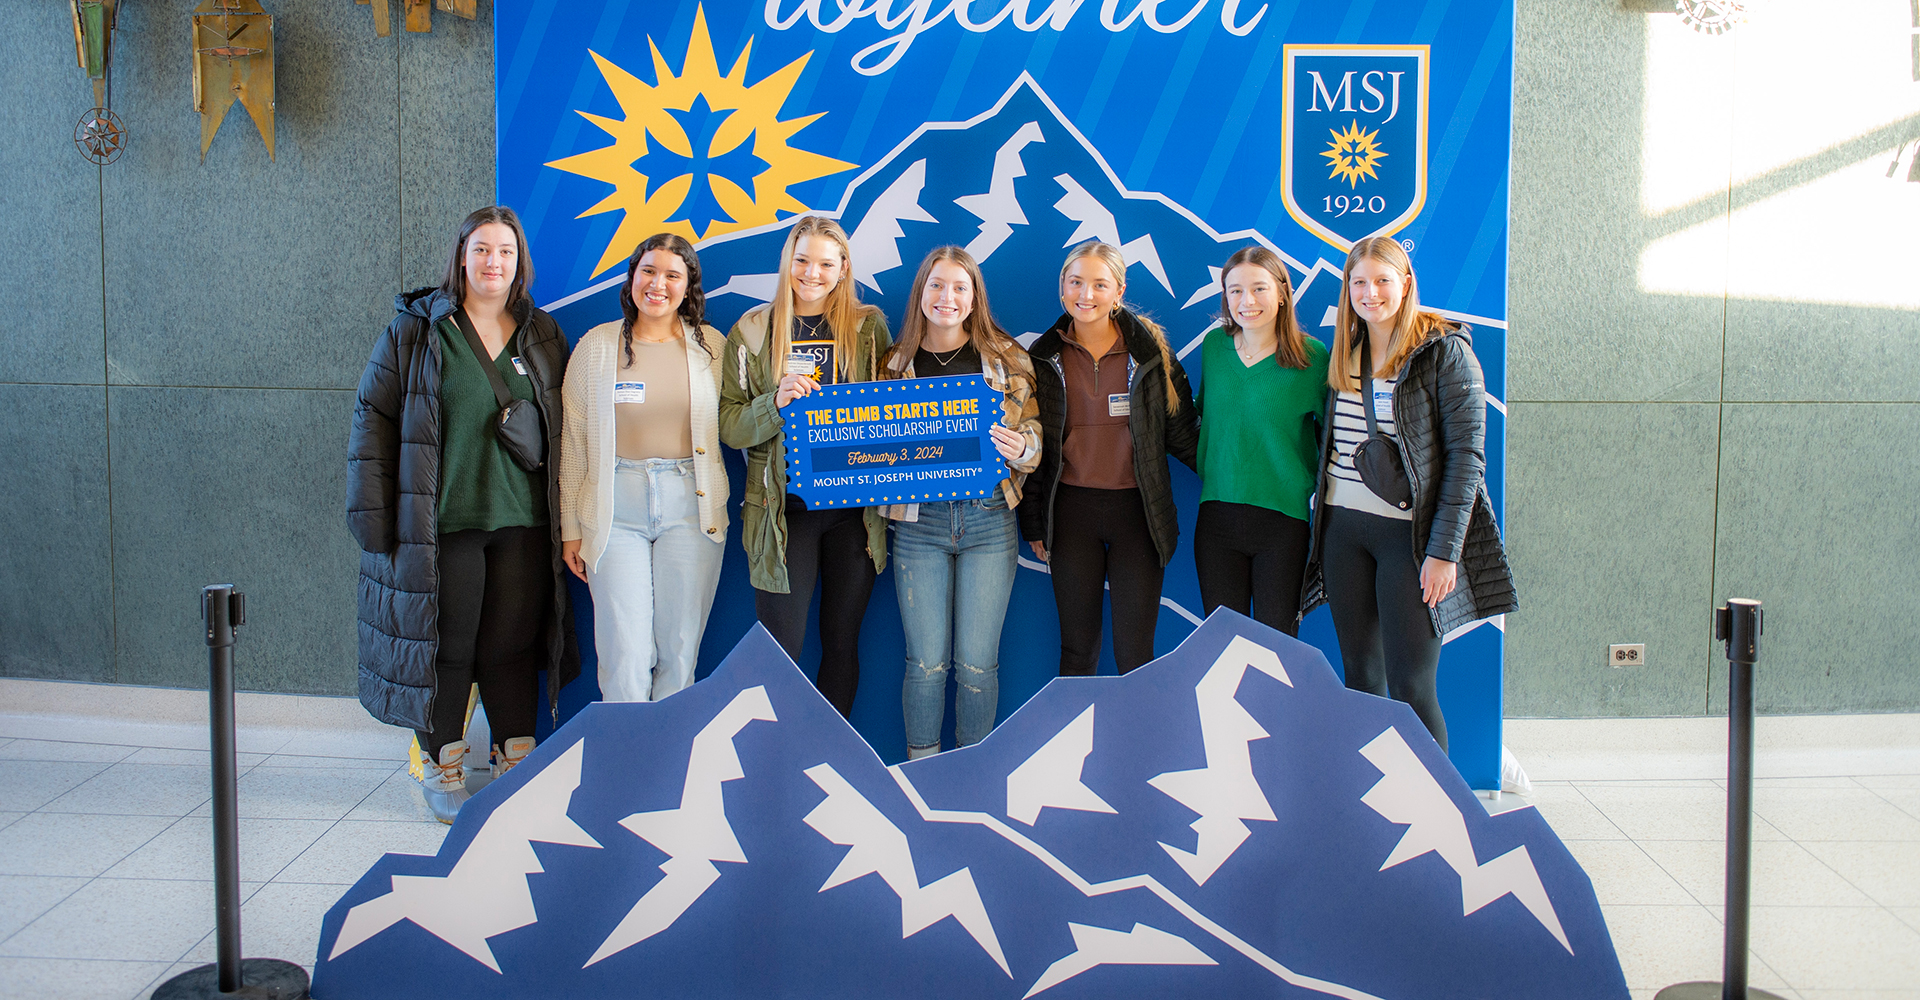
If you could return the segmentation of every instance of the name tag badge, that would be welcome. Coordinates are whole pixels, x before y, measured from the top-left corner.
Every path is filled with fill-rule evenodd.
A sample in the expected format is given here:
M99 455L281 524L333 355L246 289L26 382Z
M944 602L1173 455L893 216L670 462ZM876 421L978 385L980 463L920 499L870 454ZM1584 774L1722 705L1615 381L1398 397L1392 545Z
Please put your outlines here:
M790 353L786 361L785 374L812 377L817 369L816 360L813 355L803 352L796 351Z
M644 382L616 382L614 388L614 403L619 404L643 404L645 400L646 388Z
M528 370L524 363L522 357L511 357L511 362L515 370L522 376L528 376Z
M1384 420L1389 421L1393 420L1392 395L1391 390L1375 389L1373 399L1375 416L1376 420Z
M1130 393L1117 393L1108 395L1108 414L1112 417L1130 416Z

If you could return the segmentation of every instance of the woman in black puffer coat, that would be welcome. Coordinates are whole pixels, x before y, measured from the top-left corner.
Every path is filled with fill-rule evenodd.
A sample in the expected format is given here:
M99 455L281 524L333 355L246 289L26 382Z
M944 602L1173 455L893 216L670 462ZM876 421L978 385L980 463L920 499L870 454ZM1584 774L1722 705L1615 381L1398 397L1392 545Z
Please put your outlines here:
M548 671L548 706L557 713L558 690L579 673L559 539L557 460L561 428L561 389L569 349L557 324L526 293L533 274L521 225L511 210L496 206L473 212L462 224L442 286L398 295L396 316L376 345L360 384L349 445L348 526L362 549L358 601L360 699L375 719L414 730L425 760L417 776L434 815L449 824L466 796L464 727L470 686L476 683L501 755L495 776L530 752L539 700L536 672ZM496 434L501 409L475 339L513 398L531 400L544 427L544 463L530 473L521 467Z
M1331 389L1319 473L1318 498L1300 613L1330 603L1348 687L1410 703L1443 750L1447 745L1446 727L1435 692L1442 637L1457 626L1517 609L1514 588L1484 482L1485 383L1466 328L1420 308L1413 271L1404 249L1391 238L1371 237L1356 242L1346 263L1329 368ZM1405 472L1408 496L1362 476L1354 462L1355 448L1369 437L1365 405L1373 408L1375 429ZM1365 376L1371 374L1372 399L1366 398Z

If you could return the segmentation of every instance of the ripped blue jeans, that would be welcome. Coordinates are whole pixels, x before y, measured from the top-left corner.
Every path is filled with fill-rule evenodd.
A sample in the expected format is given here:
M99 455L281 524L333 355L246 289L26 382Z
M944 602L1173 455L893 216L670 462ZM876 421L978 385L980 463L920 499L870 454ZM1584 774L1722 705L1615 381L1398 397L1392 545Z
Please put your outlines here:
M1017 567L1018 532L1015 515L995 499L920 503L917 522L894 521L893 555L896 591L905 635L906 660L902 702L909 749L923 752L940 748L949 672L957 676L955 741L962 747L979 742L994 728L998 708L998 658L1001 635Z

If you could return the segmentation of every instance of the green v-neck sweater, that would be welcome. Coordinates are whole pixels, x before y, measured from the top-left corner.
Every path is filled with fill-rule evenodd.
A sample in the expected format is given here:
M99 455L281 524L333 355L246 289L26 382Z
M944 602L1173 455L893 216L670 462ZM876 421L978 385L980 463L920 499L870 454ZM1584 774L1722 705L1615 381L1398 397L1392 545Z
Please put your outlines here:
M1197 458L1203 483L1202 501L1220 501L1268 508L1307 521L1318 452L1314 423L1323 417L1327 388L1329 350L1315 338L1306 338L1308 365L1304 370L1282 367L1275 356L1267 356L1250 367L1241 364L1230 334L1217 327L1206 333L1202 348L1202 381L1195 398L1201 422Z
M443 360L440 393L442 434L437 533L446 534L463 530L545 525L548 521L544 470L532 474L521 470L497 439L499 406L484 368L451 318L437 323ZM516 371L511 361L520 351L517 331L493 361L513 397L533 401L535 393L531 378Z

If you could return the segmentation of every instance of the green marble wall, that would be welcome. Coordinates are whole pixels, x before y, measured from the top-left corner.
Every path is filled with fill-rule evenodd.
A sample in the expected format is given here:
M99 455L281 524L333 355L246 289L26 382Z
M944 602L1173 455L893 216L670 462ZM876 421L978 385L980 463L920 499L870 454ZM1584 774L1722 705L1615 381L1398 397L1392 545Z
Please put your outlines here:
M0 362L1 452L10 470L0 481L0 675L175 686L203 686L207 660L198 625L197 589L211 582L236 582L249 596L249 620L235 661L243 688L284 692L354 693L356 550L344 527L345 444L356 384L397 290L438 282L459 219L492 199L493 140L491 3L475 23L436 11L433 33L409 34L375 37L370 8L347 2L268 3L276 18L276 159L270 160L251 118L236 104L201 162L199 116L192 110L186 6L124 3L114 41L113 105L132 133L123 157L102 169L83 161L69 142L75 120L93 103L90 86L75 66L66 4L25 4L0 40L0 172L8 186L0 216L16 239L15 276L1 293L18 325Z
M1753 21L1719 37L1693 34L1656 4L1610 0L1518 0L1510 277L1510 401L1507 534L1524 609L1508 619L1507 712L1515 716L1686 715L1725 710L1726 660L1711 636L1709 608L1733 596L1762 599L1769 615L1756 691L1761 710L1784 713L1920 710L1920 623L1909 607L1920 586L1920 519L1908 494L1920 480L1920 253L1910 250L1920 185L1903 182L1920 129L1920 86L1907 53L1916 15L1907 0L1841 0L1756 7ZM1617 670L1604 663L1608 643L1646 643L1647 665Z

